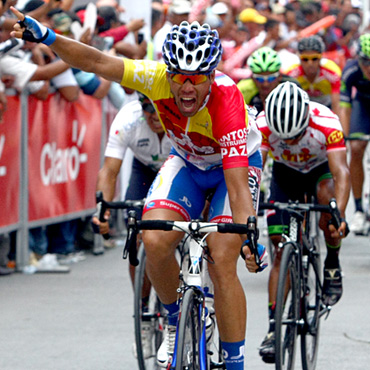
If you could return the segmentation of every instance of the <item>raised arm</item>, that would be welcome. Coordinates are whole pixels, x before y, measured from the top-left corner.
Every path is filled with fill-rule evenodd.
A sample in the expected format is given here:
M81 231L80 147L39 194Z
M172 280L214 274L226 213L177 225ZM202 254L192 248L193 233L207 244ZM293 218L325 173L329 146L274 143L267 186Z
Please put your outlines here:
M70 65L85 71L95 73L103 77L108 80L114 81L120 83L124 72L124 64L122 58L109 55L102 52L97 49L60 35L54 34L54 32L33 19L23 14L13 7L11 9L21 23L14 24L14 29L11 34L14 37L36 42L42 42L49 46L60 58Z

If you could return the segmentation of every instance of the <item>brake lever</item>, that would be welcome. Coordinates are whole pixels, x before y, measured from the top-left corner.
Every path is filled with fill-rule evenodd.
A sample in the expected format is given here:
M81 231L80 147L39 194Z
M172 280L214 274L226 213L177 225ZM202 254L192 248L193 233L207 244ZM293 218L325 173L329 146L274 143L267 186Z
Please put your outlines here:
M103 198L103 194L102 191L97 191L96 194L96 205L97 209L95 214L100 222L108 222L104 217L104 215L107 209L106 203ZM99 234L100 232L99 228L100 227L93 223L92 222L92 226L95 233ZM103 238L107 240L108 239L110 238L110 233L105 233L107 234L102 234Z
M137 239L138 229L136 216L136 212L134 210L130 210L128 214L128 219L127 226L128 228L126 241L125 246L123 250L123 259L126 259L128 255L131 266L136 266L139 264L139 260L137 258Z

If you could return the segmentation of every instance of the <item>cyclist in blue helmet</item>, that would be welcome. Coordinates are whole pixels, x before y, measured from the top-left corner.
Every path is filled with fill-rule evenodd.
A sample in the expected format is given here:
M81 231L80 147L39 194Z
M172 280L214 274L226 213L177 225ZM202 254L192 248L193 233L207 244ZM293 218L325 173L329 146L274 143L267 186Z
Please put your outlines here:
M124 86L141 92L151 100L163 127L172 144L171 153L159 172L147 195L143 213L143 220L157 219L177 221L199 219L210 190L214 194L210 203L208 218L210 222L225 222L246 223L249 216L256 215L258 200L262 161L260 150L261 136L255 121L254 111L245 105L242 94L229 77L215 70L220 59L222 51L218 34L207 25L183 22L170 31L164 43L163 50L165 64L146 60L125 59L108 55L75 41L56 34L33 19L12 8L19 21L14 27L13 36L35 42L41 42L47 45L68 63L77 68L98 74L109 80L117 81ZM246 258L246 266L251 273L264 268L267 255L262 247L257 251L263 263L257 265L246 240L246 235L214 234L207 236L207 244L213 261L208 268L214 287L215 312L227 370L243 370L246 327L246 305L245 294L237 273L237 263L242 245ZM157 362L160 367L169 368L174 349L179 308L177 289L179 285L179 266L175 256L175 250L183 235L177 232L164 232L157 230L145 230L141 236L145 246L147 273L159 297L167 311L168 322L163 342L157 354Z

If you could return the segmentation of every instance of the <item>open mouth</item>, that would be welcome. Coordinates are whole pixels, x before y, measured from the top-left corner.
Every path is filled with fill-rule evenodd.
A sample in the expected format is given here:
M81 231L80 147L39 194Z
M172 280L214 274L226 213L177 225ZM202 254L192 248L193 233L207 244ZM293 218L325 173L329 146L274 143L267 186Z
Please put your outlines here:
M184 110L190 110L194 109L194 108L196 104L196 99L194 98L180 98L181 104Z

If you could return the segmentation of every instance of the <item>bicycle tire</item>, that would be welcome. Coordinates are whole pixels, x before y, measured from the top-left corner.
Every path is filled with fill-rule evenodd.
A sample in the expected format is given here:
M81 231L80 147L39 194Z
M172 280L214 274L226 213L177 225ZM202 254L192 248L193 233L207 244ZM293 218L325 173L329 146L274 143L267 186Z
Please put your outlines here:
M300 317L300 297L298 256L293 243L285 243L281 261L277 292L275 315L275 364L277 370L289 370L294 368L298 330L298 325ZM285 289L289 287L288 293Z
M146 258L143 244L141 244L138 253L139 264L136 268L135 272L134 289L134 319L135 337L136 353L139 369L140 370L155 370L160 369L156 362L156 353L163 340L163 315L161 311L161 305L154 289L151 289L148 305L148 312L144 313L142 311L142 289L145 273ZM147 321L151 321L151 328L152 332L151 341L151 351L150 356L145 357L142 342L142 331L141 329L143 320Z
M315 252L308 257L307 266L303 266L303 271L306 282L302 308L302 314L304 321L304 325L301 332L301 357L303 370L314 370L316 366L317 357L319 345L320 325L321 296L320 277L321 266L319 253Z
M182 305L178 327L177 340L176 362L175 369L178 370L200 370L200 352L199 354L201 331L201 321L199 307L199 303L197 300L197 293L191 288L185 291L182 301Z

